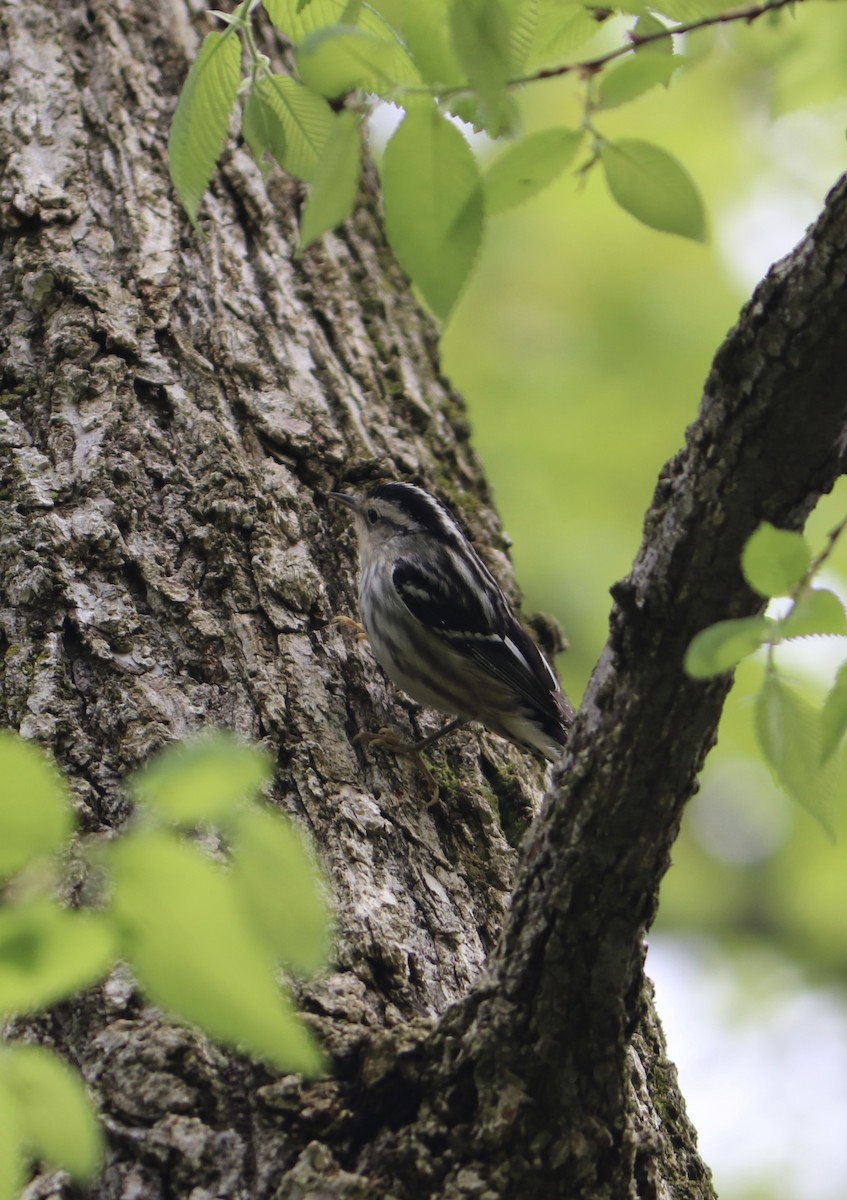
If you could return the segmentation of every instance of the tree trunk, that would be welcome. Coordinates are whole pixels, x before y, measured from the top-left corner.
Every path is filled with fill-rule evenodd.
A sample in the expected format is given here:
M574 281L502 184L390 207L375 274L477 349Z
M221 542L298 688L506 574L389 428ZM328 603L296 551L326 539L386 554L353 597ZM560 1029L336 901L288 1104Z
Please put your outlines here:
M172 198L163 156L168 120L198 38L184 3L59 2L8 5L2 14L9 85L0 117L3 423L2 588L3 722L50 748L69 777L84 833L103 836L130 818L122 781L160 745L217 725L269 745L280 763L272 800L302 824L317 847L335 890L338 934L334 968L299 998L334 1061L331 1078L308 1084L220 1050L147 1005L124 970L28 1027L78 1064L97 1098L109 1135L109 1158L93 1197L462 1197L711 1197L642 972L643 942L683 806L714 733L727 684L688 682L678 665L689 638L710 621L756 610L737 566L741 544L761 518L795 526L844 467L846 187L840 187L805 245L764 283L718 358L685 451L664 470L632 576L617 588L611 634L551 793L517 854L522 834L539 805L545 777L532 758L477 730L459 734L432 753L442 801L433 807L412 763L351 744L358 729L431 729L431 721L387 684L366 647L331 618L355 611L355 551L345 516L324 502L328 489L398 476L421 482L451 502L499 578L509 578L504 542L472 447L462 404L439 374L436 333L386 251L369 176L361 207L341 232L294 261L300 187L275 172L266 181L243 149L228 150L204 209L205 238L194 235ZM31 1197L72 1194L57 1173L33 1182Z

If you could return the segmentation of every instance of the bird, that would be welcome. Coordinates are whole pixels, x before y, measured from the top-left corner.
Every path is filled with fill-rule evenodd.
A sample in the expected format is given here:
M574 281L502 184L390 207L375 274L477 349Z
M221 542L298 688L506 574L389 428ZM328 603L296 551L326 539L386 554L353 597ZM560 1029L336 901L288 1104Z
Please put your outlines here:
M359 542L359 608L363 626L377 660L393 683L411 698L452 718L441 730L415 743L404 743L387 732L358 735L363 740L378 741L397 751L415 754L463 724L477 721L491 732L519 746L537 751L551 762L559 758L575 713L549 662L521 624L497 581L482 561L447 506L424 489L403 481L380 483L361 496L336 491L327 494L351 512Z

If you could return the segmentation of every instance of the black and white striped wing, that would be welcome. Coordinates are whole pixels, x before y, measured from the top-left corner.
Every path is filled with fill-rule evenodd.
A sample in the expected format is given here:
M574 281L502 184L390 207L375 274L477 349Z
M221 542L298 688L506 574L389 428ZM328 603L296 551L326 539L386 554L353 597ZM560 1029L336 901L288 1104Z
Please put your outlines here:
M533 709L552 716L559 713L558 684L555 675L532 640L514 617L505 598L487 574L477 579L463 578L449 562L439 571L437 558L433 567L411 559L399 559L393 569L393 583L400 597L412 615L463 655L485 674L496 680ZM473 563L465 562L465 571L475 570Z

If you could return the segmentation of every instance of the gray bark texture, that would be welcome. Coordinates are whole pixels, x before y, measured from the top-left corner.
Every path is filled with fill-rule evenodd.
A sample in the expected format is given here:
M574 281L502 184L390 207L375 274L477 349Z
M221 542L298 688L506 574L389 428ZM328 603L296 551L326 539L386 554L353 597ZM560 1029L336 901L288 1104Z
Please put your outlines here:
M431 752L442 801L432 806L413 763L351 744L360 728L430 732L435 722L388 686L366 647L332 617L355 612L355 552L347 519L324 501L329 489L399 476L425 484L451 504L497 575L511 587L506 549L459 400L439 373L436 329L418 307L384 243L369 177L356 216L298 262L293 257L301 188L277 172L264 179L243 148L228 149L203 210L204 239L192 232L169 187L163 149L174 101L205 26L199 6L126 0L8 2L0 12L3 99L0 108L0 307L2 494L0 505L0 722L49 747L70 780L84 838L105 838L131 817L123 781L158 747L203 728L224 727L269 746L279 762L272 801L299 822L315 845L336 893L337 946L332 969L298 998L334 1063L331 1077L308 1083L223 1051L148 1005L125 971L19 1030L56 1047L86 1076L109 1134L108 1164L89 1194L99 1200L397 1198L711 1198L643 971L644 940L681 815L715 731L728 682L691 683L679 667L688 640L705 624L758 609L737 567L742 543L762 518L794 528L844 469L847 361L847 188L842 181L800 248L768 276L720 351L684 450L663 470L631 576L615 588L610 636L550 791L534 759L475 729L458 734ZM29 1198L80 1195L61 1173L41 1172L28 1187Z

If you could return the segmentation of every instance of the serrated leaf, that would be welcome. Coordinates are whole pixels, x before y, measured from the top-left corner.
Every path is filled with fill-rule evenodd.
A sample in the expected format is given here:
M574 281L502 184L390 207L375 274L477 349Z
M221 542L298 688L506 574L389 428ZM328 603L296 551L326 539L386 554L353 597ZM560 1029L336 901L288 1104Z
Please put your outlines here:
M780 633L782 638L786 639L817 635L847 635L847 620L842 603L836 594L826 589L813 589L804 592L780 623Z
M381 0L376 6L388 24L399 33L423 81L441 88L455 86L465 81L465 75L457 57L451 39L449 18L450 0L427 0L426 4L410 3L406 0Z
M343 112L335 119L332 132L314 175L308 197L301 214L298 253L302 252L325 233L343 222L353 209L358 193L362 157L361 122L353 112Z
M760 747L778 782L787 793L813 816L833 839L832 800L834 772L831 767L821 767L819 715L800 695L786 685L779 675L767 673L756 701L755 726Z
M248 919L240 892L229 873L192 846L165 832L134 833L109 846L103 857L114 884L113 911L123 935L125 955L152 1000L224 1042L240 1046L285 1070L313 1074L321 1071L322 1055L274 980L271 959L263 938Z
M354 26L337 25L310 35L299 45L296 54L298 72L306 85L327 97L335 98L357 89L361 89L390 97L400 85L420 84L420 77L411 60L397 41L386 33L382 35Z
M285 154L286 139L282 123L275 109L262 94L262 83L256 83L249 92L244 107L242 121L242 134L256 162L262 167L265 155L270 154L278 163L282 164Z
M238 825L233 849L233 878L250 912L253 924L262 932L276 960L298 975L312 975L326 962L329 950L329 913L318 872L302 838L294 826L281 815L267 810L255 809L244 814Z
M650 12L643 12L638 16L632 31L632 35L638 55L672 55L674 51L673 40L667 26ZM667 35L642 45L638 44L637 39L654 36L658 34Z
M583 130L549 129L527 136L505 150L493 161L484 174L486 209L489 215L504 211L530 198L552 182L573 160L583 139Z
M477 162L467 142L453 124L441 116L434 107L420 106L410 111L389 142L383 158L382 177L387 236L400 262L437 316L447 318L461 291L480 248L483 223L483 193Z
M741 563L744 576L752 588L765 597L788 595L805 576L811 563L811 553L803 535L796 532L778 529L768 522L762 522L750 537L744 546Z
M692 639L685 656L684 669L689 676L695 679L706 679L732 670L743 658L757 650L772 634L775 623L762 615L719 622L703 630Z
M837 749L847 729L847 661L839 668L833 685L825 701L821 715L821 763L827 762Z
M685 23L720 14L725 12L732 6L727 4L725 0L663 0L653 7L671 20Z
M312 0L304 9L298 0L264 0L263 5L274 25L284 33L288 39L296 45L315 32L340 24L352 25L381 34L386 33L386 23L370 6L358 8L355 19L351 19L348 0Z
M509 109L505 88L512 70L509 25L505 10L498 0L454 0L450 10L450 26L457 55L471 85L480 98L483 122L491 137L499 136L508 129Z
M267 754L224 733L172 746L159 753L149 765L132 778L131 787L137 801L165 820L175 824L192 826L200 823L226 820L243 801L254 797L273 776L273 762Z
M108 921L98 915L64 910L45 897L0 909L0 1015L39 1010L97 981L107 972L115 956L115 944Z
M518 74L523 70L530 54L538 32L540 19L540 0L501 0L509 28L509 47L512 73Z
M0 878L11 876L33 858L57 850L68 837L75 824L65 785L51 761L41 749L9 730L0 730Z
M14 1101L22 1140L34 1157L67 1171L76 1179L84 1182L91 1181L99 1170L103 1152L103 1136L81 1078L56 1055L43 1047L17 1044L5 1046L0 1054L0 1074Z
M577 2L569 3L564 0L540 0L532 43L526 50L521 69L526 72L558 63L574 54L597 33L600 24L585 5Z
M637 139L625 138L614 142L606 141L601 145L600 158L610 192L619 205L647 226L700 241L705 240L705 213L699 193L689 174L674 157L653 144Z
M15 1102L0 1073L0 1200L18 1200L24 1179L24 1156Z
M284 145L278 160L283 169L305 182L311 182L322 158L336 118L325 97L285 75L274 75L267 78L263 88L263 97L274 112L283 130Z
M610 109L631 101L655 86L669 82L674 72L687 61L680 56L652 55L639 52L624 60L601 76L597 98L597 108Z
M225 141L240 82L241 44L231 27L223 32L212 32L206 36L181 92L170 130L168 144L169 170L173 184L192 223L196 226L200 203L210 182Z

